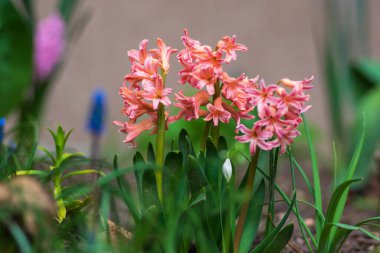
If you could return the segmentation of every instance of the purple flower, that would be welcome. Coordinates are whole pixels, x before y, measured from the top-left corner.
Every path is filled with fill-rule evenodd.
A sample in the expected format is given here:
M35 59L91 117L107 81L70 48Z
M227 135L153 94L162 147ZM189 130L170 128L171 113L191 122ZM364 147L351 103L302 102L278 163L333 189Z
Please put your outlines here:
M54 68L59 62L62 57L65 47L65 24L62 18L59 13L55 13L40 21L37 26L35 35L34 40L34 55L35 73L38 80L44 80L50 75Z

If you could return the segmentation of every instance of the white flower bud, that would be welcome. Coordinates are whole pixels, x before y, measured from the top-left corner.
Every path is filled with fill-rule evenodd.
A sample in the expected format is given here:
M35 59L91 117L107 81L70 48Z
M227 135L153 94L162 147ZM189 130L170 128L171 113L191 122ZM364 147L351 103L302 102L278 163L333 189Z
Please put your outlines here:
M229 158L227 158L224 163L222 167L222 171L225 178L227 182L229 182L231 178L232 174L232 167L231 162Z

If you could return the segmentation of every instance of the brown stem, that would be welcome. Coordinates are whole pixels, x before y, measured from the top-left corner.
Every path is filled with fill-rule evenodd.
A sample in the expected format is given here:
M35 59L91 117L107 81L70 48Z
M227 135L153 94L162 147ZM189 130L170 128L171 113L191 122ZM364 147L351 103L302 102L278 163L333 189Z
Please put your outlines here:
M250 198L245 198L244 202L241 209L238 220L235 234L234 243L234 252L236 253L238 252L241 239L245 224L249 206L250 200ZM260 152L260 149L257 149L256 153L252 156L248 169L248 176L247 181L245 187L245 194L249 193L250 194L252 193L256 171L259 156Z

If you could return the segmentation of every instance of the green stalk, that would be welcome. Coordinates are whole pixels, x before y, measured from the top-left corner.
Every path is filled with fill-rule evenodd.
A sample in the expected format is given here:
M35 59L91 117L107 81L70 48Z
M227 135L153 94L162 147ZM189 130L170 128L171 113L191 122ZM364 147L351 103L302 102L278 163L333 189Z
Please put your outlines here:
M239 247L244 228L246 221L249 206L250 198L245 198L241 208L237 223L234 241L234 252L236 253L239 251ZM257 149L256 153L252 156L248 169L248 175L247 182L245 186L245 189L244 193L247 194L251 194L253 190L255 176L257 168L258 161L259 159L260 149Z
M297 219L298 221L300 230L309 252L313 252L313 250L309 242L304 229L299 218L299 210L298 201L296 201L294 206L296 214ZM296 190L295 174L294 169L292 155L291 150L292 149L288 148L288 153L290 164L292 180L292 189L294 193Z
M279 152L279 148L275 148L277 149L275 151L271 150L270 153L270 157L269 184L269 199L268 212L266 224L266 229L265 234L266 236L270 234L270 232L274 229L273 220L275 215L274 206L275 183L277 171L277 165Z
M163 193L162 190L162 180L164 161L165 136L165 110L164 106L161 102L159 105L157 114L158 114L157 128L156 149L156 163L158 167L155 173L156 177L158 195L161 202L162 200Z
M57 204L57 208L58 222L60 223L64 222L63 221L66 217L66 208L64 204L64 202L62 198L61 187L61 173L57 174L59 175L56 175L53 181L54 185L54 199L55 199ZM60 168L54 167L53 166L52 170L57 169L59 169Z
M217 147L218 145L219 135L220 129L220 125L216 126L212 125L211 130L211 137L213 141L215 146ZM213 101L215 101L220 95L220 82L218 78L214 85L214 92L215 90L213 97Z

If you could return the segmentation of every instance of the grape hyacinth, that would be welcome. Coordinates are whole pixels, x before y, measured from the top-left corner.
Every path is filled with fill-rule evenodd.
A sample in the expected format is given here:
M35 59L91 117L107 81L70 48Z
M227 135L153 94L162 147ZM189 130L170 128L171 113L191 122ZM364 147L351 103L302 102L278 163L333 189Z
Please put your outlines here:
M60 62L64 52L65 48L65 24L63 19L59 13L55 13L42 20L37 24L36 31L34 39L34 53L35 75L38 80L42 81L49 77L56 65Z

